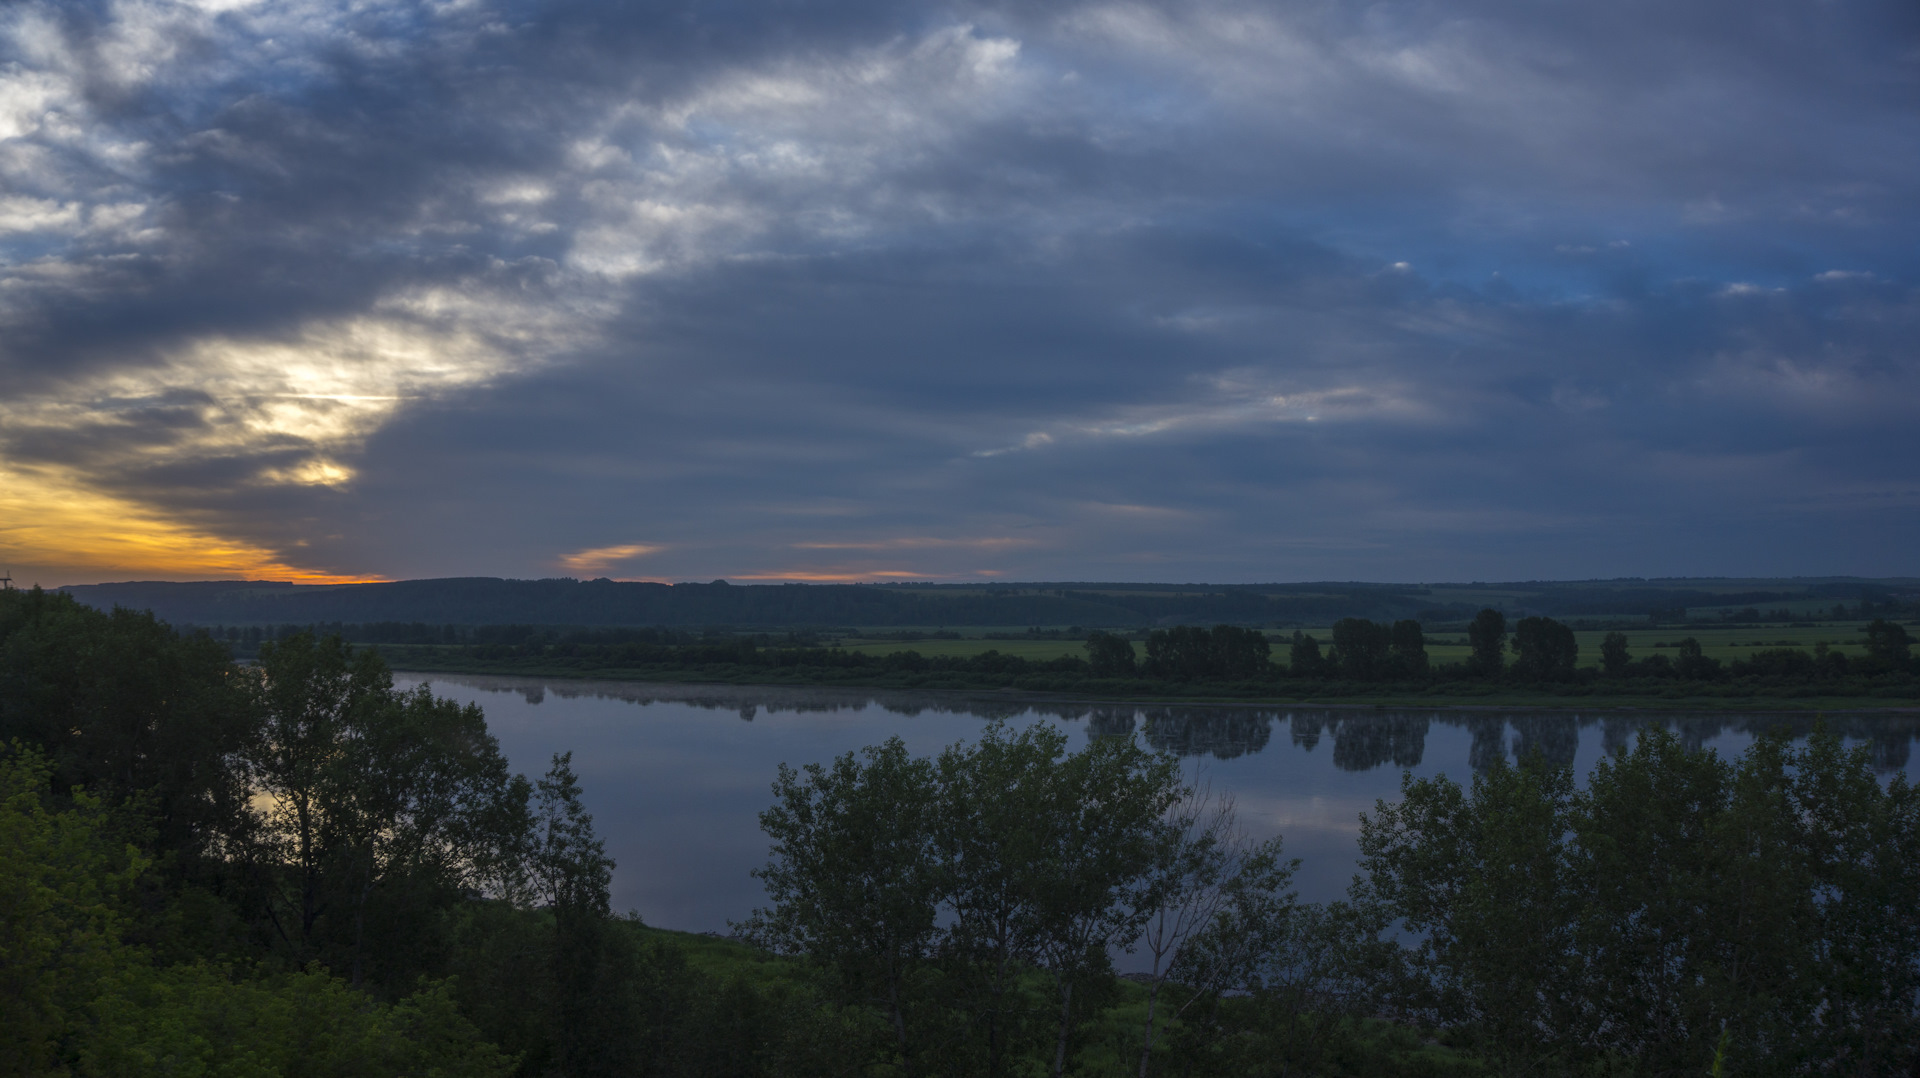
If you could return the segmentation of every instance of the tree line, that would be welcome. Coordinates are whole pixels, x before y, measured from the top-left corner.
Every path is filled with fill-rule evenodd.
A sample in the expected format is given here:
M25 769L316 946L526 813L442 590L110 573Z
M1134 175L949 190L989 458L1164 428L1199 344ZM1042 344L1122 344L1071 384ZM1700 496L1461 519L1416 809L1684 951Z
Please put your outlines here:
M1344 693L1383 685L1413 691L1484 693L1488 686L1602 694L1664 691L1677 684L1738 689L1754 694L1837 693L1912 695L1916 686L1910 634L1898 623L1878 618L1865 628L1866 656L1851 658L1820 643L1811 650L1775 647L1726 664L1705 654L1696 638L1683 638L1671 655L1632 656L1625 633L1608 632L1601 645L1598 666L1580 666L1580 646L1572 628L1548 616L1528 616L1512 622L1491 608L1482 610L1465 626L1471 656L1460 663L1432 663L1421 622L1345 618L1334 623L1326 640L1298 631L1284 641L1284 662L1265 632L1238 625L1180 626L1148 632L1141 648L1126 635L1098 630L1087 633L1083 654L1037 660L991 649L969 656L924 655L910 648L880 655L824 646L808 636L659 630L582 631L555 637L528 630L518 643L476 644L460 648L385 648L394 661L410 669L477 669L561 673L609 673L682 680L850 683L939 688L1014 687L1097 693Z

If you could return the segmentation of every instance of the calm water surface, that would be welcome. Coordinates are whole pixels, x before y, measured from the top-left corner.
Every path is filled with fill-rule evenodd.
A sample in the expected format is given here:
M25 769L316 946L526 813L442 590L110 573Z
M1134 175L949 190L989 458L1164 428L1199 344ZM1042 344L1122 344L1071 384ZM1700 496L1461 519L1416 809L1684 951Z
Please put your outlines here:
M860 690L672 685L655 683L399 673L399 688L429 682L438 695L480 704L512 767L535 777L555 752L571 751L596 825L617 865L612 889L616 910L637 910L650 925L721 933L764 901L760 885L748 872L766 861L767 843L757 825L779 763L806 765L897 735L918 755L974 738L989 719L1051 723L1065 730L1076 748L1090 737L1128 735L1183 756L1191 772L1234 794L1242 821L1257 838L1279 833L1303 864L1296 883L1304 900L1339 898L1356 868L1358 817L1380 799L1398 799L1402 772L1467 779L1475 768L1536 749L1552 760L1572 762L1580 775L1649 724L1666 725L1688 741L1734 757L1760 732L1783 722L1804 735L1811 716L1626 713L1370 711L1026 703ZM1855 743L1868 743L1882 772L1916 774L1909 754L1920 716L1836 716L1828 721Z

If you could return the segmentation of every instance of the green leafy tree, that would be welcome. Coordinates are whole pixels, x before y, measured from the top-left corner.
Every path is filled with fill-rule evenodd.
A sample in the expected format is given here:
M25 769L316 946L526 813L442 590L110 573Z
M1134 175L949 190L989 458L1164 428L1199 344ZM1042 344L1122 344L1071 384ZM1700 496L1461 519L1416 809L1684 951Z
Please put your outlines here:
M949 868L939 856L936 842L939 790L931 761L911 758L897 736L879 746L840 756L828 768L814 763L799 772L783 764L774 785L775 804L760 814L761 827L774 840L769 865L754 874L764 881L772 908L757 911L748 927L751 935L778 953L802 955L833 970L846 1001L879 1005L890 1019L900 1073L911 1076L921 1070L916 1032L922 1002L916 998L941 935L936 914L949 885Z
M1130 677L1136 673L1136 655L1131 641L1122 635L1096 631L1089 634L1084 646L1091 672L1096 677Z
M261 724L248 754L251 773L266 802L253 859L267 875L266 910L279 938L297 963L317 959L339 965L359 985L371 955L385 961L388 980L403 980L419 959L408 952L433 917L468 891L498 878L525 830L526 783L513 781L478 708L434 698L427 688L396 694L384 664L372 653L355 654L336 637L319 640L303 632L264 646L249 685Z
M1424 633L1420 622L1412 619L1402 619L1393 624L1391 632L1392 664L1398 675L1415 677L1426 674L1430 665L1425 646Z
M156 849L174 855L164 867L171 873L204 873L221 849L244 839L249 820L247 776L234 763L252 725L225 649L208 638L178 634L146 613L120 609L107 614L82 606L67 595L36 590L0 592L0 740L17 739L38 747L54 769L50 787L62 794L78 785L115 803L139 795Z
M1704 656L1702 647L1696 638L1688 637L1678 642L1674 664L1675 674L1684 680L1713 680L1721 675L1721 663L1717 660Z
M1259 630L1219 624L1210 630L1193 626L1180 626L1151 633L1147 642L1145 670L1148 676L1178 680L1245 680L1263 676L1269 672L1270 644Z
M1866 627L1866 645L1869 656L1885 664L1898 668L1907 666L1911 660L1911 637L1903 626L1884 619L1876 619Z
M1325 662L1317 639L1297 630L1293 634L1290 642L1289 659L1289 672L1295 677L1321 677L1325 672Z
M1581 1027L1579 967L1575 954L1578 905L1569 886L1570 854L1566 841L1573 802L1572 772L1529 756L1517 768L1495 758L1466 791L1446 778L1403 778L1401 803L1378 802L1374 814L1362 817L1360 845L1366 876L1382 902L1420 941L1408 957L1423 987L1406 1002L1463 1031L1485 1052L1517 1073L1551 1072L1570 1060L1561 1032Z
M1491 608L1483 608L1469 623L1467 631L1471 652L1468 666L1471 671L1482 676L1497 676L1503 668L1507 628L1504 614Z
M45 786L52 769L37 753L15 749L0 758L0 1073L44 1075L199 1074L224 1078L458 1076L504 1078L512 1065L458 1013L444 984L421 983L413 994L389 1007L315 969L252 977L205 961L162 966L126 938L136 923L133 887L150 866L118 838L125 828L97 799L80 791L62 808L49 807Z
M1608 632L1603 639L1601 646L1601 668L1608 677L1623 677L1628 671L1631 661L1627 637L1623 632Z
M1514 672L1519 676L1543 681L1572 679L1578 658L1578 643L1572 630L1563 624L1550 618L1534 616L1523 618L1516 624L1513 638Z
M1048 848L1040 859L1025 866L1037 916L1036 958L1054 981L1057 1009L1051 1074L1060 1078L1068 1068L1071 1036L1080 1017L1113 991L1112 949L1133 944L1163 897L1157 891L1156 859L1161 847L1165 814L1181 794L1176 760L1148 753L1129 739L1103 738L1055 764L1050 825L1045 827Z
M1392 645L1391 627L1360 618L1343 618L1332 626L1332 649L1329 656L1329 663L1341 677L1359 681L1372 681L1384 676L1388 671Z
M953 867L947 898L954 918L945 940L984 1044L981 1069L992 1078L1007 1072L1015 1052L1030 1035L1035 1014L1019 975L1023 967L1039 960L1045 926L1041 894L1026 870L1054 852L1054 812L1059 788L1053 777L1056 761L1065 754L1065 735L1047 726L1034 725L1012 734L998 721L987 728L972 747L949 747L937 760L941 797L936 838L943 862Z

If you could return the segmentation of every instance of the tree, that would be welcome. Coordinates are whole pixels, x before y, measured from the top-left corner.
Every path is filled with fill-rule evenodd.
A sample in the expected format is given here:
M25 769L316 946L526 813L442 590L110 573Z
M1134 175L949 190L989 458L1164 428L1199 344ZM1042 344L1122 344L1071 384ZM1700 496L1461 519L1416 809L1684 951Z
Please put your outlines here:
M1412 619L1404 619L1395 622L1392 627L1392 662L1398 673L1404 676L1423 676L1428 670L1429 662L1425 647L1423 630L1420 622Z
M371 651L355 655L337 636L322 641L302 632L263 647L248 682L259 730L246 755L250 774L266 799L253 860L265 874L266 915L297 963L319 958L345 966L358 986L370 954L391 966L404 966L410 944L425 928L425 917L457 900L463 891L496 880L525 832L527 785L513 782L479 708L434 698L427 687L396 694L385 666ZM370 947L369 924L381 929L380 947ZM390 971L404 983L404 968Z
M1472 672L1489 677L1498 675L1503 666L1506 634L1506 620L1502 612L1489 608L1483 608L1470 623L1467 630L1471 651L1468 667Z
M1445 778L1419 779L1403 776L1401 803L1378 802L1374 814L1362 816L1360 845L1365 873L1382 902L1420 942L1408 957L1420 977L1420 990L1406 1002L1462 1029L1486 1051L1522 1074L1548 1070L1568 1052L1559 1032L1579 1027L1577 968L1569 963L1577 928L1566 839L1574 793L1571 768L1550 766L1531 756L1516 768L1497 758L1474 779L1470 793Z
M1696 638L1688 637L1679 641L1674 662L1674 671L1679 678L1690 680L1711 680L1717 678L1722 670L1718 660L1704 656L1702 648Z
M1178 1019L1186 1006L1201 998L1199 993L1188 993L1186 1003L1167 1015L1161 1013L1162 992L1191 941L1210 928L1227 907L1229 892L1225 885L1238 873L1247 854L1245 834L1238 824L1231 795L1215 795L1209 786L1189 785L1169 811L1160 834L1149 883L1153 896L1140 941L1151 961L1146 980L1147 998L1140 1052L1139 1075L1146 1077L1161 1028L1170 1020Z
M1271 646L1264 633L1257 629L1218 624L1212 631L1212 641L1218 677L1224 680L1246 680L1268 676L1271 672L1270 660Z
M1628 639L1625 633L1617 632L1608 632L1601 643L1601 664L1603 672L1610 677L1624 676L1628 670L1631 658L1628 648Z
M1884 619L1876 619L1866 627L1866 645L1869 656L1885 664L1898 668L1907 666L1911 660L1911 638L1904 627Z
M49 788L62 795L78 785L114 803L138 795L146 805L156 848L176 855L164 869L170 873L199 874L216 870L220 849L242 841L250 820L246 775L234 760L246 742L252 722L226 649L206 637L180 635L148 613L116 609L109 615L81 605L66 594L0 590L0 741L18 738L39 748L54 769Z
M985 1073L999 1076L1007 1067L1010 1043L1027 1026L1017 974L1020 965L1032 962L1048 975L1054 989L1052 1071L1063 1074L1077 1015L1097 990L1112 988L1109 948L1131 944L1151 911L1152 877L1164 813L1179 794L1176 761L1147 753L1128 739L1102 738L1078 753L1067 754L1065 734L1038 724L1011 735L997 722L971 747L951 746L936 762L941 788L937 842L951 874L948 899L954 918L946 939L948 954L964 963L977 987L976 1006L986 1039Z
M1131 641L1121 635L1095 631L1090 633L1084 645L1092 675L1096 677L1130 677L1136 673L1136 655Z
M1392 646L1392 629L1364 618L1343 618L1332 626L1333 647L1328 661L1341 677L1358 681L1373 681L1385 674Z
M1194 626L1176 626L1169 629L1152 631L1146 643L1145 671L1149 677L1178 680L1200 680L1215 676L1215 661L1212 633L1206 629Z
M1289 671L1293 677L1318 677L1323 675L1325 664L1317 639L1297 630L1292 635L1289 653Z
M773 908L758 910L748 925L750 934L778 953L804 955L834 971L846 999L877 1003L889 1016L902 1075L917 1073L918 1059L912 1031L915 983L941 937L936 914L949 885L948 866L941 861L935 841L939 792L931 761L911 758L897 736L878 746L838 757L828 769L811 763L801 773L783 764L774 785L775 804L760 814L761 827L774 842L768 865L754 873L764 881Z
M535 892L553 916L551 961L553 1053L560 1072L572 1078L633 1074L640 1064L632 1018L636 1008L631 998L637 963L629 942L611 921L610 888L614 860L608 857L585 809L570 753L554 754L549 770L537 783L530 858Z
M1514 671L1519 675L1537 680L1566 680L1572 678L1578 658L1578 644L1573 631L1565 625L1550 618L1536 616L1520 619L1515 628L1513 647L1515 654Z
M1161 845L1162 819L1181 793L1177 760L1145 752L1129 740L1108 737L1064 758L1057 767L1052 810L1055 826L1048 828L1051 848L1040 862L1026 866L1038 910L1037 957L1054 981L1058 1009L1052 1066L1053 1078L1062 1078L1068 1066L1070 1036L1078 1023L1075 993L1112 988L1111 951L1134 943L1159 900L1153 868ZM1082 1011L1098 1003L1098 996L1082 1002Z
M390 1006L381 1004L317 969L249 976L203 961L163 967L128 939L140 921L133 890L151 864L123 842L124 823L83 791L55 811L45 792L51 765L30 750L0 753L0 998L0 1071L10 1074L298 1074L326 1078L451 1074L504 1078L512 1064L455 1011L444 984L422 983L412 995Z

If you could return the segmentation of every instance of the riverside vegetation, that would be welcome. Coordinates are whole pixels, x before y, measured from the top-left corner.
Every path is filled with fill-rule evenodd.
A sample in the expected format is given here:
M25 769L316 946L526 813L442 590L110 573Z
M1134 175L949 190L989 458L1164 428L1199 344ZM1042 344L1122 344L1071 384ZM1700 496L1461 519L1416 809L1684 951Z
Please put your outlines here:
M1057 731L997 725L929 760L894 741L775 777L765 906L729 941L662 932L609 910L611 868L564 755L538 780L510 774L478 709L395 688L377 655L302 633L269 644L252 667L236 667L219 644L122 610L108 615L41 593L0 593L0 1072L90 1075L1500 1075L1899 1074L1920 1064L1920 800L1822 730L1800 744L1772 735L1732 762L1649 729L1579 786L1566 766L1495 761L1469 784L1413 779L1362 820L1362 870L1344 901L1299 902L1282 844L1245 839L1228 800L1185 785L1173 761L1117 736L1072 753ZM1134 947L1149 972L1117 977L1115 948Z
M812 633L697 632L668 629L543 629L532 626L488 626L465 630L473 639L463 643L425 643L454 627L392 625L352 627L375 641L397 668L426 671L516 673L724 683L837 684L909 689L1006 689L1096 697L1589 703L1742 706L1889 707L1920 703L1911 634L1898 622L1876 617L1864 627L1864 653L1850 656L1829 646L1764 648L1728 662L1710 656L1693 636L1680 637L1674 647L1636 658L1624 632L1606 633L1596 666L1582 666L1575 632L1557 620L1537 615L1510 622L1500 611L1484 609L1465 625L1470 654L1464 662L1431 663L1426 633L1418 620L1340 619L1324 640L1298 630L1282 642L1283 656L1260 630L1231 625L1181 626L1147 632L1140 648L1124 634L1086 632L1082 655L1029 658L991 648L968 655L923 653L910 647L880 654L823 645Z

